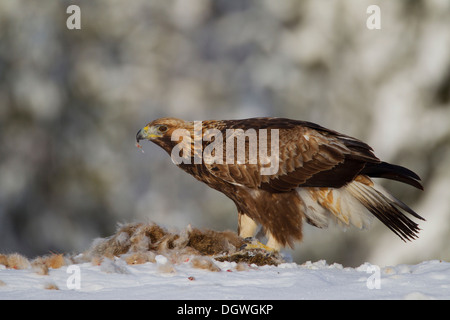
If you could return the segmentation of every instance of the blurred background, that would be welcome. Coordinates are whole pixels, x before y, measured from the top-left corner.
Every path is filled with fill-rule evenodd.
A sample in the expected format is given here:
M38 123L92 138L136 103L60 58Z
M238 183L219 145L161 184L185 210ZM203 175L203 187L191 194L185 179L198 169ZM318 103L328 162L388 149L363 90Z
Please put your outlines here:
M0 253L18 252L31 257L51 252L74 253L87 249L94 238L112 235L118 223L140 221L157 223L169 228L204 227L220 230L237 229L237 213L232 201L176 168L162 149L150 143L143 143L144 155L135 146L135 133L148 122L164 115L190 120L231 119L261 116L286 117L311 121L366 141L383 160L409 167L423 178L424 192L399 183L383 181L383 185L428 220L421 223L420 240L405 244L377 220L369 231L346 230L331 226L327 232L306 225L304 241L288 252L297 263L322 259L355 267L367 261L379 265L419 262L428 259L450 259L450 35L450 2L446 0L400 0L396 1L326 0L233 0L109 1L0 0ZM81 8L81 30L68 30L66 7L75 3ZM377 4L381 10L381 30L371 30L366 27L368 5Z

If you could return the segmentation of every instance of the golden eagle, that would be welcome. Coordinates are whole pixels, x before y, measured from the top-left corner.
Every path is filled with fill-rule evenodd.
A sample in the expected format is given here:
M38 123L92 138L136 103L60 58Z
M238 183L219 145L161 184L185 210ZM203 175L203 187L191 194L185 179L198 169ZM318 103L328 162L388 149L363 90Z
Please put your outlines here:
M362 229L368 227L373 217L377 218L404 241L417 238L418 225L404 214L408 213L418 219L425 220L401 201L372 181L372 177L396 180L423 189L418 175L406 168L381 161L375 156L371 147L362 141L310 122L281 118L254 118L238 120L228 120L186 121L174 118L160 118L149 123L136 134L137 146L141 140L146 139L155 143L168 152L177 166L209 186L223 193L235 203L238 213L238 233L242 238L254 237L259 224L267 236L267 247L277 250L288 245L293 247L294 242L302 239L302 227L303 221L320 228L326 227L331 219L346 226L352 225Z

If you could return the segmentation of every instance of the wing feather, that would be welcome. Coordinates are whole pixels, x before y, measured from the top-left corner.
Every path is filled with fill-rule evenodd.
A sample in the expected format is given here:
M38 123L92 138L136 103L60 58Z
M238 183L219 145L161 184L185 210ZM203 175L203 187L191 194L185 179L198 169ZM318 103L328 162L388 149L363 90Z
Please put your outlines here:
M223 164L206 164L207 169L214 175L230 183L241 184L251 188L258 188L274 192L283 192L290 191L298 187L340 187L353 180L363 168L366 162L379 163L379 159L372 153L372 149L366 144L354 138L349 137L308 122L279 118L254 118L252 119L220 121L220 126L224 139L223 147L224 151ZM279 129L279 138L278 171L271 175L261 175L262 163L258 156L258 164L250 164L247 155L244 163L227 163L226 154L226 129L255 129L259 138L259 129ZM271 135L269 130L267 136L269 151ZM249 151L249 142L248 139L245 143L245 148ZM235 158L237 149L235 144Z

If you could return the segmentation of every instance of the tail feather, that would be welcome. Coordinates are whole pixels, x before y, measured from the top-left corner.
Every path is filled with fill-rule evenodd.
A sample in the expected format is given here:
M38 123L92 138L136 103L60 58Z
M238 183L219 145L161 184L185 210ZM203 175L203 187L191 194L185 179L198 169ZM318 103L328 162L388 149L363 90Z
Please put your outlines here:
M403 210L409 213L418 219L425 220L405 204L391 195L386 191L381 191L381 187L373 187L356 181L347 185L347 190L376 217L392 231L404 241L416 239L418 236L419 228L417 223L408 218L402 211Z
M420 230L419 225L407 217L404 213L409 213L414 217L423 220L425 220L404 203L393 196L387 191L380 186L373 183L369 178L362 176L358 176L357 179L343 187L339 188L319 188L315 187L305 188L298 188L297 192L301 199L304 207L303 211L307 222L310 224L320 228L324 228L328 226L328 221L332 220L343 226L353 226L363 229L369 226L373 216L379 220L404 241L416 239Z
M425 220L424 218L419 215L403 202L391 194L380 185L374 184L374 188L380 193L389 198L389 200L390 200L395 203L395 205L399 207L413 216L421 220Z

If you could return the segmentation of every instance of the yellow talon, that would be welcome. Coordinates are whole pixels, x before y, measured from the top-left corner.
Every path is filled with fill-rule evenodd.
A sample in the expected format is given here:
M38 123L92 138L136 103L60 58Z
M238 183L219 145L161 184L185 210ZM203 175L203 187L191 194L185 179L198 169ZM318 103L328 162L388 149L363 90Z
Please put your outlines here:
M257 249L261 249L271 253L273 253L277 252L277 250L273 248L267 246L257 240L253 238L246 238L247 243L242 246L241 249L248 250Z

